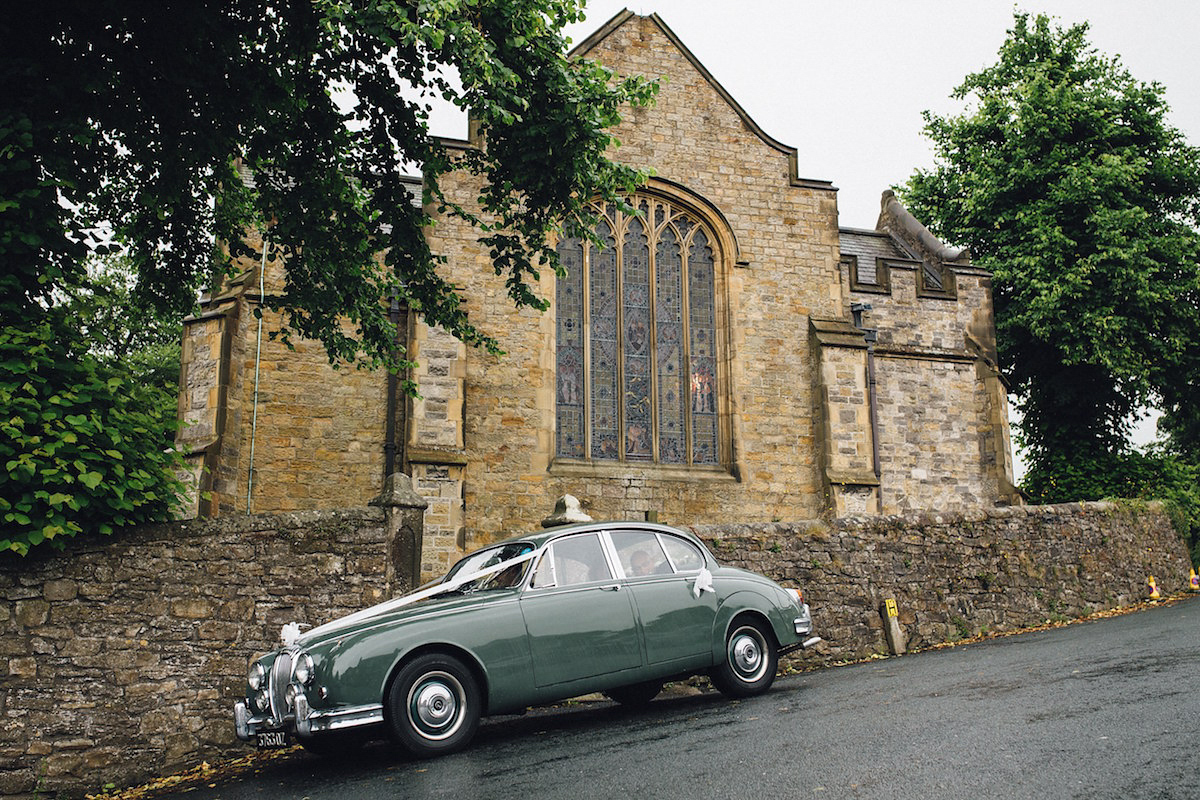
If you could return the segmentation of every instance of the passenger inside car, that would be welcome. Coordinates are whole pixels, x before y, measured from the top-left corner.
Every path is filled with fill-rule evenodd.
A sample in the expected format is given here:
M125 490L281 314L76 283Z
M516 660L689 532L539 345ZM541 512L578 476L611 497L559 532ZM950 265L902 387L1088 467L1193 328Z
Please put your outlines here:
M633 576L646 576L654 573L654 565L649 555L644 550L638 550L633 553L630 560L631 570Z

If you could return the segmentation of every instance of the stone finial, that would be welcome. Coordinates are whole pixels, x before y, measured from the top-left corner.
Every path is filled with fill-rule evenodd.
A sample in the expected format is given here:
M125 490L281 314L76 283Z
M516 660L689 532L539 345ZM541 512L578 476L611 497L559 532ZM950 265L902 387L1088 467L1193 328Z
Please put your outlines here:
M942 264L959 263L970 263L970 254L968 248L954 248L943 243L912 215L896 198L893 191L889 189L884 191L881 198L881 212L877 228L897 235L915 244Z
M393 473L385 478L383 490L380 495L369 501L369 505L386 507L393 506L424 509L428 507L428 502L413 489L410 476L402 473Z
M592 518L581 510L580 501L571 494L563 494L556 502L554 512L540 523L544 529L573 523L591 522Z

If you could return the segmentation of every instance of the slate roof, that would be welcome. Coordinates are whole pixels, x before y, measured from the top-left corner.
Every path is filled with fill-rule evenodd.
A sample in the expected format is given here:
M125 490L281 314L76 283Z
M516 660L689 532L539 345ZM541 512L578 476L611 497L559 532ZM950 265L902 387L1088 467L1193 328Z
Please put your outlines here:
M860 261L870 263L877 258L907 260L920 260L910 253L894 238L886 232L849 228L839 228L839 243L842 256L857 256Z

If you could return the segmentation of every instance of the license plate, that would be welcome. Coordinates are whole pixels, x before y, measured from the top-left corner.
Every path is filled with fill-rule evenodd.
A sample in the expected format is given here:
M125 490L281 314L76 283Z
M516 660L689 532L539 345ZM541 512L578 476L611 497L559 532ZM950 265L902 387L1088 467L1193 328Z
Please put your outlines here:
M261 731L256 734L256 747L260 749L270 749L285 748L290 745L288 730L278 730L276 731Z

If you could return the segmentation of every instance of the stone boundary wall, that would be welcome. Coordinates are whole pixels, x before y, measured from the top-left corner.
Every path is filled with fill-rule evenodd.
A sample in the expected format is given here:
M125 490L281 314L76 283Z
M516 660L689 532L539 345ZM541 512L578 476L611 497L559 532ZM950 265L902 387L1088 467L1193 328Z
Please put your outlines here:
M281 626L290 621L317 624L391 597L387 514L381 507L340 512L307 512L255 517L230 517L143 527L127 534L71 544L69 552L0 558L0 796L73 796L99 791L108 782L127 785L243 749L233 735L232 705L243 693L248 657L276 646Z
M275 645L280 627L289 620L315 624L379 601L398 590L394 528L381 508L227 518L146 527L127 535L75 545L69 553L0 559L0 796L80 795L110 782L125 785L244 750L233 734L231 707L242 691L247 659ZM1189 563L1185 547L1160 509L1090 504L1000 509L959 514L853 517L822 523L694 526L723 563L742 566L804 588L824 643L796 660L813 665L884 652L879 605L894 596L911 649L983 631L1002 631L1133 603L1145 597L1145 578L1153 573L1165 595L1184 591Z
M1148 597L1147 578L1153 575L1163 597L1187 591L1190 561L1186 546L1158 504L1129 505L1101 502L997 508L958 513L847 517L824 523L691 526L723 564L747 568L803 589L812 608L816 631L826 642L791 659L794 664L813 665L889 652L883 637L882 603L890 597L897 601L899 623L911 650L981 634L1005 632L1134 604Z

